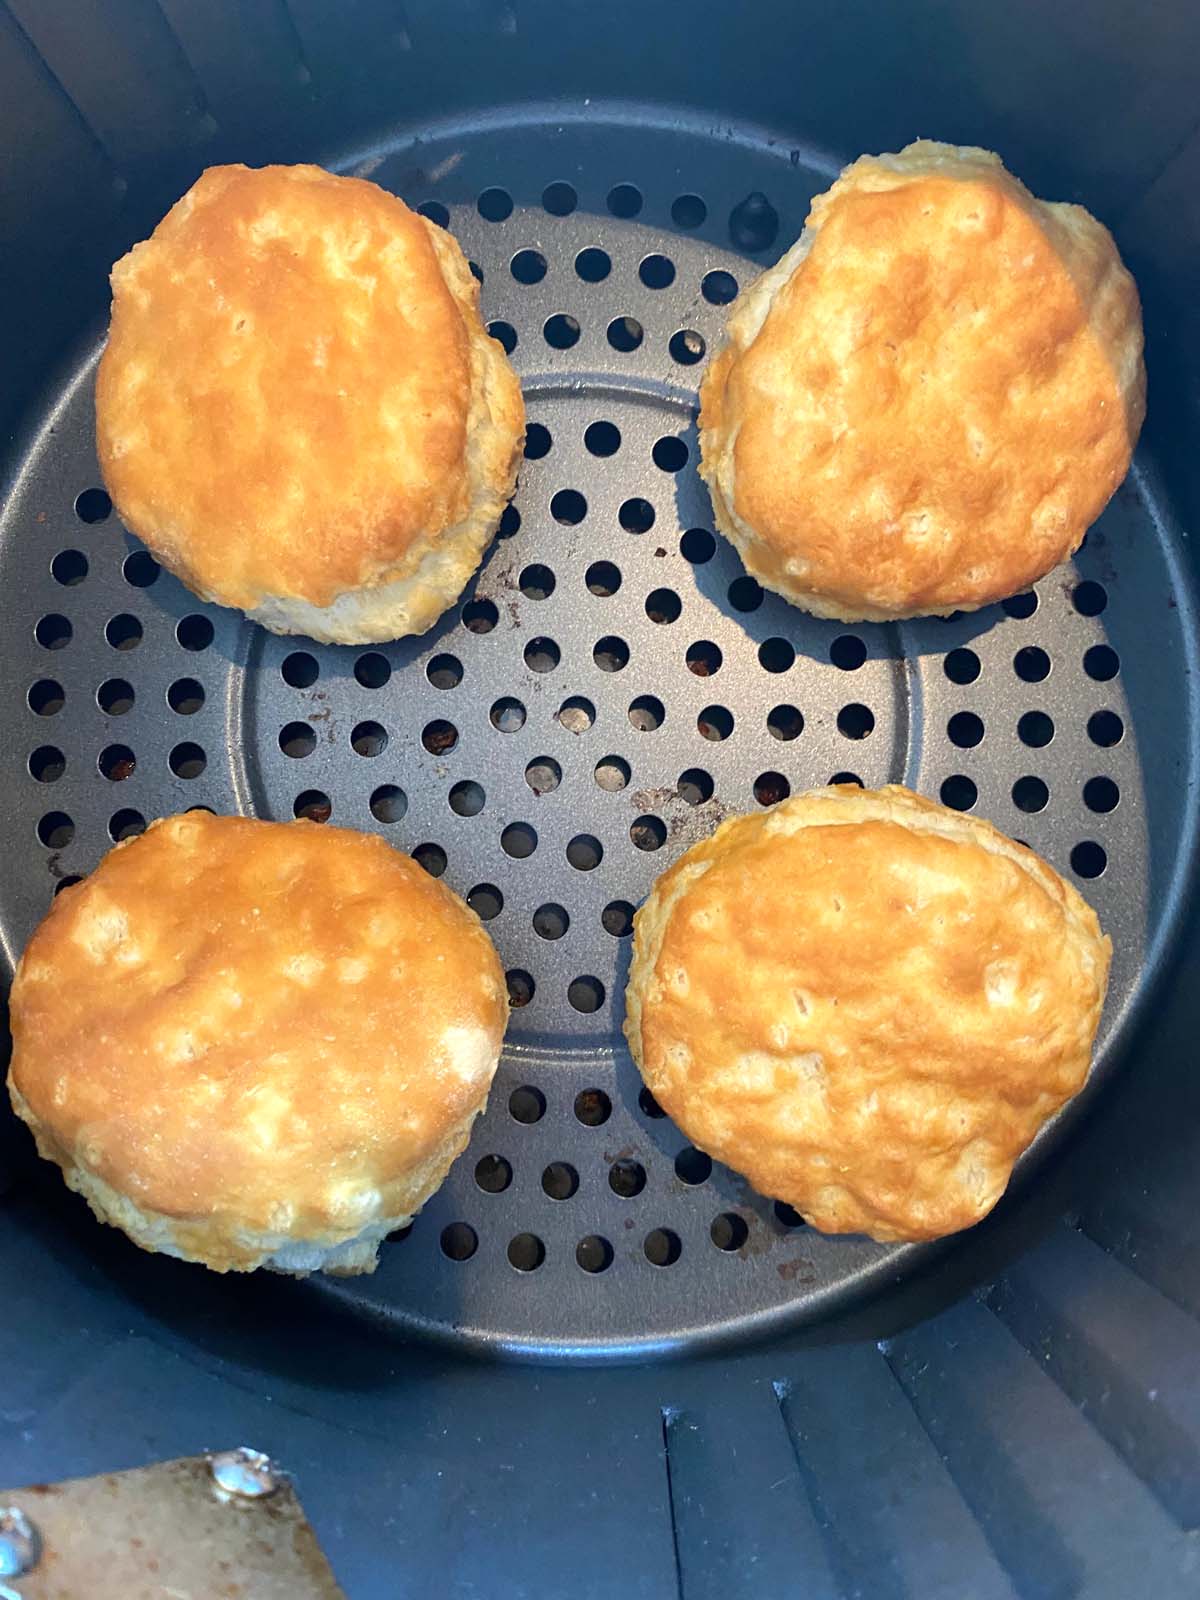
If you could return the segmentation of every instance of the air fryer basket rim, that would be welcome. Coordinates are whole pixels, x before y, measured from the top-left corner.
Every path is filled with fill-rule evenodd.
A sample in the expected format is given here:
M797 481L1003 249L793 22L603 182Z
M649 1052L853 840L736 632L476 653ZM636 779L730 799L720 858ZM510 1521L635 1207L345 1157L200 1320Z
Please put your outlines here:
M679 1181L687 1142L644 1110L618 1028L628 943L601 927L601 907L638 903L661 865L731 812L753 808L761 778L796 792L852 768L869 784L901 780L932 793L969 782L982 811L1071 871L1080 833L1102 839L1112 863L1088 889L1118 947L1094 1093L1141 1006L1141 983L1160 962L1194 849L1194 816L1172 804L1147 752L1078 745L1085 724L1111 702L1135 735L1157 706L1139 691L1125 615L1141 617L1172 584L1170 545L1152 568L1144 552L1171 520L1139 472L1104 515L1070 573L1051 574L1026 606L880 628L817 622L754 587L724 543L698 565L682 555L688 528L712 528L709 503L695 473L694 364L674 354L680 328L711 349L725 312L699 291L715 272L738 284L757 265L720 243L747 196L771 190L770 231L744 240L769 260L800 230L809 197L828 177L804 167L802 151L661 123L657 134L595 103L578 119L487 116L364 158L357 167L449 222L482 273L485 314L510 342L525 387L532 434L515 506L519 529L500 540L465 599L423 638L356 652L266 635L149 569L113 517L59 534L58 520L96 478L88 366L73 378L11 501L11 526L83 544L86 579L64 586L53 571L36 588L13 675L22 681L62 661L68 706L54 717L21 715L40 756L58 739L68 772L51 788L33 772L11 820L37 846L4 932L17 947L53 882L89 869L107 843L159 813L198 803L283 818L308 810L384 833L497 914L490 923L519 1003L491 1107L447 1185L372 1279L313 1282L312 1291L401 1330L532 1359L624 1359L769 1333L831 1314L941 1252L806 1235L721 1168L699 1184ZM96 754L93 714L70 703L104 693L116 663L133 684L134 710L106 718ZM1095 767L1118 777L1124 812L1101 818L1065 798ZM1179 840L1157 869L1120 821L1154 803L1152 834ZM1052 711L1061 728L1051 748L1026 749L1003 725ZM1087 652L1104 637L1120 643L1121 683L1097 683L1083 670ZM1060 799L1037 815L1013 801L1023 770L1037 770ZM780 743L760 723L774 699L800 707L803 735ZM1010 663L1021 650L1056 662L1046 691L1019 682ZM1189 610L1184 590L1158 636L1160 649L1187 651ZM679 657L698 638L724 658L717 675L696 679ZM693 229L676 224L677 190L705 190L708 215ZM473 1166L496 1153L510 1165L506 1192L484 1192ZM566 907L569 933L550 944L538 931L538 903ZM573 835L601 840L601 866L584 874L572 863ZM596 456L584 437L598 420L620 429L616 456ZM595 1088L610 1101L602 1126L580 1120L575 1100ZM620 592L595 594L588 576L599 559L621 571ZM979 749L954 747L956 719L994 729ZM39 645L39 629L62 618L75 635L59 653ZM600 282L580 278L581 253L602 247L610 265ZM701 771L712 801L688 805L678 775ZM575 181L566 215L543 199L563 171ZM697 738L713 702L735 736ZM951 654L976 660L977 683L950 680ZM187 719L156 712L183 684L189 685ZM529 791L529 771L545 758L557 792ZM624 764L621 793L597 787L605 760ZM114 749L134 768L119 788L103 777ZM113 628L134 618L136 649L111 650ZM867 657L852 671L833 664L847 639ZM714 1249L717 1225L742 1232L742 1249ZM848 711L869 719L867 738L842 733ZM576 699L590 707L585 729L564 719ZM633 349L613 343L617 323L637 329ZM434 682L436 663L453 660L455 683ZM515 1101L532 1090L542 1107L527 1118ZM574 1192L545 1204L562 1173ZM584 1252L596 1252L601 1275L580 1271ZM288 664L309 663L302 693ZM436 726L451 743L423 749Z

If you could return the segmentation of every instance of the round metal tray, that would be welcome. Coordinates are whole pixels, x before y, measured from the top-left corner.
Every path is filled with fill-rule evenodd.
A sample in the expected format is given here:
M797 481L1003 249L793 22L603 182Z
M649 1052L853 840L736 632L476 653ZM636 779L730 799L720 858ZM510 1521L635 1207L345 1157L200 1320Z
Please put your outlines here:
M696 468L696 387L733 295L793 240L835 164L756 136L666 119L654 127L594 107L584 119L483 117L332 164L370 176L453 229L481 274L484 311L524 379L531 428L519 490L477 583L426 637L358 651L276 638L192 597L122 530L100 488L93 443L93 349L32 428L2 528L3 815L8 851L0 885L0 931L11 963L52 895L152 817L199 804L282 819L299 813L381 833L446 878L486 919L508 972L514 1015L490 1107L445 1186L369 1279L311 1280L302 1291L403 1329L525 1354L622 1356L808 1320L919 1263L928 1251L821 1236L691 1148L641 1090L619 1032L632 910L667 863L723 818L834 778L900 782L990 818L1076 878L1115 940L1112 986L1089 1097L1129 1036L1148 979L1163 959L1193 851L1195 627L1166 508L1146 467L1136 467L1074 561L1024 596L972 616L884 627L820 623L762 592L719 537Z

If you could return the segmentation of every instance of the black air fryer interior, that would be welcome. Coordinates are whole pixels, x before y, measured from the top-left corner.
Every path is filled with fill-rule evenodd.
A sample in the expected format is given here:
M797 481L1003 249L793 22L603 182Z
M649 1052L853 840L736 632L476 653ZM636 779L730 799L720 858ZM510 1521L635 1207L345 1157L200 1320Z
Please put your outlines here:
M2 523L0 933L11 961L59 885L154 816L196 804L278 818L302 814L381 832L449 881L487 920L509 973L514 1023L490 1108L444 1189L367 1280L226 1281L138 1251L91 1221L10 1125L0 1125L0 1484L63 1478L246 1440L287 1463L349 1594L989 1597L1200 1593L1191 1535L1200 1517L1192 993L1196 738L1193 564L1198 140L1195 14L1169 5L1135 20L1120 6L734 6L509 4L10 0L0 14L7 499ZM992 819L1075 877L1115 939L1112 991L1090 1090L1035 1148L995 1218L949 1246L900 1249L820 1236L690 1148L643 1094L619 1035L630 914L659 870L721 818L845 774L911 785ZM761 592L713 528L696 470L695 388L730 301L800 231L810 197L861 150L894 149L920 135L994 146L1039 195L1082 201L1113 227L1146 301L1150 415L1134 470L1072 564L1013 601L971 617L880 627L818 623ZM519 493L476 584L426 637L359 651L275 638L191 597L122 530L97 484L90 383L107 310L106 270L208 164L307 159L374 178L452 229L482 276L483 311L523 377L531 426Z

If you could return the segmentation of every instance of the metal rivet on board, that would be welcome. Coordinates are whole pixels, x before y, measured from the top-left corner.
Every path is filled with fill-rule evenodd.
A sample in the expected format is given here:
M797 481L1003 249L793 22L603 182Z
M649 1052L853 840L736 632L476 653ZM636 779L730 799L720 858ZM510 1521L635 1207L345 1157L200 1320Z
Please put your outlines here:
M41 1560L42 1542L37 1527L19 1507L8 1505L0 1508L0 1577L20 1577L33 1571Z
M281 1477L274 1463L265 1453L244 1446L235 1449L216 1453L209 1460L210 1471L216 1487L228 1495L246 1499L260 1499L273 1494L280 1487Z

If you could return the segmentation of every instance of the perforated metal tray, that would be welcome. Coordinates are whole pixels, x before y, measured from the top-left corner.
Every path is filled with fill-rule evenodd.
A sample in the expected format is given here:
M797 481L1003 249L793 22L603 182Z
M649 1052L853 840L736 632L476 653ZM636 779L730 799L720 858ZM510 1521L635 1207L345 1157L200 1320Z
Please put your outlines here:
M0 542L4 868L0 881L0 931L11 963L58 885L89 871L109 845L155 816L198 804L284 819L298 813L379 831L447 879L487 920L509 974L513 1024L490 1107L446 1185L370 1279L309 1282L299 1295L334 1297L351 1313L470 1345L535 1354L613 1356L698 1343L809 1319L918 1265L928 1251L822 1237L692 1149L643 1093L619 1035L631 913L664 865L723 818L834 778L902 782L991 819L1076 877L1113 936L1117 954L1090 1097L1129 1039L1168 941L1193 853L1195 625L1168 508L1145 469L1136 467L1073 564L1004 606L946 621L849 628L808 618L760 590L713 528L696 465L696 386L732 295L792 240L835 166L817 154L711 126L633 124L615 107L572 120L538 114L433 128L390 149L327 162L371 176L452 227L482 274L484 311L523 376L531 426L519 493L477 583L426 637L359 652L276 638L192 597L122 531L98 485L92 433L93 348L63 382L25 449ZM188 1270L147 1259L146 1273Z

